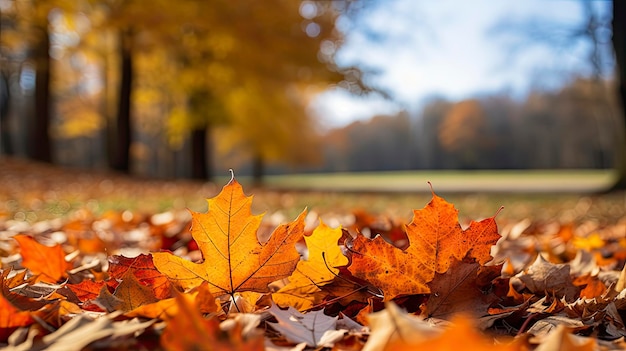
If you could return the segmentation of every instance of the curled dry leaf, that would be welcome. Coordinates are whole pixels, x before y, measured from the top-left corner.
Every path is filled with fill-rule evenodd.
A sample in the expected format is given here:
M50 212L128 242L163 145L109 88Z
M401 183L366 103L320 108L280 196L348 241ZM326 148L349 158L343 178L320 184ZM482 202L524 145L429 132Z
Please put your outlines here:
M412 338L401 339L397 339L387 344L384 350L419 350L423 349L432 350L453 350L476 351L521 351L527 349L521 343L503 344L496 344L494 340L484 335L477 331L474 325L474 320L464 315L459 315L452 319L450 326L442 330L440 334L433 337L421 340L416 340Z
M331 317L324 314L323 310L310 312L303 314L291 307L286 310L282 310L274 305L267 311L275 317L278 323L269 323L272 327L278 331L290 341L297 343L306 343L307 346L314 347L331 347L337 341L341 339L346 331L344 330L336 330L337 317Z
M182 294L177 294L175 298L178 309L171 319L168 322L161 337L161 345L167 350L244 350L259 351L263 350L263 338L258 335L255 335L248 339L244 339L243 334L243 327L239 322L234 326L229 326L228 332L222 332L220 329L220 322L216 317L205 319L198 310L198 305L192 302Z
M567 301L574 301L579 295L579 288L573 285L570 275L570 266L567 264L553 264L545 260L542 255L538 255L533 264L523 271L516 275L516 278L520 279L532 293L545 294L553 294L559 297L565 297Z
M371 332L367 342L361 351L374 351L383 350L391 343L398 341L409 341L418 342L433 338L440 334L440 330L430 323L426 321L421 317L411 315L401 310L394 302L386 302L385 309L367 316Z

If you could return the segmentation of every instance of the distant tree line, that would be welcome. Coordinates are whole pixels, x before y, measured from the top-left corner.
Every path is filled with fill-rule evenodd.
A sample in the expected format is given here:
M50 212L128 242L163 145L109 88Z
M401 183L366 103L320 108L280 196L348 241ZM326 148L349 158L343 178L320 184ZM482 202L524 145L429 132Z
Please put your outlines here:
M404 111L394 116L377 116L369 120L353 122L345 127L330 131L322 139L324 158L323 165L308 170L323 171L361 171L427 169L541 169L556 168L569 169L592 168L610 168L615 166L617 153L615 146L620 137L617 101L609 82L599 83L596 79L580 79L575 80L557 91L533 91L522 101L516 101L507 95L490 95L457 102L439 98L433 98L425 104L420 113L414 114Z

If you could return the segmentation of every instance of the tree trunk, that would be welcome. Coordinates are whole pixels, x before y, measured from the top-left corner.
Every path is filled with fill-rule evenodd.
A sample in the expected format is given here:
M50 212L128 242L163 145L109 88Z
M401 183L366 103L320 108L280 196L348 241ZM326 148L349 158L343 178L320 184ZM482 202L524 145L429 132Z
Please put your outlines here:
M254 156L253 161L252 168L253 184L256 186L262 186L263 184L263 179L265 171L265 163L263 157L258 154Z
M11 134L9 128L9 121L8 117L9 109L9 105L11 101L11 97L9 83L9 75L3 70L0 77L0 125L0 153L11 156L14 153L11 141Z
M31 158L39 161L48 162L52 162L52 154L50 136L48 131L50 122L50 74L49 37L47 27L40 27L40 37L34 52L36 63L35 104L35 119L31 129L29 154Z
M110 152L109 159L110 168L123 172L128 173L130 169L129 161L129 157L131 141L131 102L133 71L132 52L132 33L128 30L120 32L120 80L118 108L116 121L113 134L110 140L111 145L109 147Z
M619 150L617 148L619 177L616 183L613 185L612 190L621 190L626 189L626 2L621 0L613 0L613 15L612 26L613 32L612 41L615 54L618 86L618 99L621 108L620 110L622 122L622 127L623 133L620 141Z
M212 173L209 166L212 162L209 152L207 152L207 147L209 146L210 138L210 129L208 126L203 129L194 129L191 134L192 162L192 178L202 180L212 180Z

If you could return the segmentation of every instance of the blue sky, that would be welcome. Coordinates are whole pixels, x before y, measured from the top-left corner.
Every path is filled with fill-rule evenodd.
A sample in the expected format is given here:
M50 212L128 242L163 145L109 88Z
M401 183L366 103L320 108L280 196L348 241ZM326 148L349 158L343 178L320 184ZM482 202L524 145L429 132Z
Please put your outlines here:
M375 96L355 97L341 90L333 90L321 95L312 107L320 117L324 126L331 127L344 125L356 119L365 119L379 113L392 113L400 109L418 111L424 100L433 95L442 95L454 101L482 93L505 91L519 97L524 95L533 86L551 87L560 84L570 72L588 70L588 44L583 41L565 48L547 45L521 46L521 50L513 51L515 40L523 37L493 29L497 22L512 23L532 18L541 26L554 31L581 22L584 12L580 2L572 0L524 0L510 1L476 0L469 1L455 0L427 1L403 0L365 0L369 6L356 20L340 19L338 26L346 32L345 43L336 56L341 65L357 65L374 69L379 73L365 77L368 81L388 91L393 99L387 100ZM604 13L609 14L611 2L599 1L593 4Z

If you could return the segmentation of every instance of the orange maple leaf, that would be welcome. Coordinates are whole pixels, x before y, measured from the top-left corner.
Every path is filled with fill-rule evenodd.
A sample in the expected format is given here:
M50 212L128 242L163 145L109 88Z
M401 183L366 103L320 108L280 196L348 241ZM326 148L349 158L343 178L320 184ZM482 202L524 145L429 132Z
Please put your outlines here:
M29 311L22 311L17 308L8 301L5 297L0 294L0 328L9 328L25 326L32 324L34 321Z
M355 277L369 281L384 292L384 301L388 301L400 295L426 294L432 292L428 284L434 279L436 274L442 274L448 271L452 264L469 256L481 265L490 260L490 249L500 237L495 222L495 216L479 222L473 222L465 232L458 222L458 210L433 192L433 198L423 209L415 210L412 222L405 227L410 246L402 250L388 243L378 236L371 240L360 235L351 242L352 261L349 270Z
M289 283L272 294L273 301L281 307L291 306L303 310L311 308L317 303L321 302L321 287L332 282L339 272L338 268L348 265L348 260L343 254L337 242L343 236L341 227L333 229L324 224L321 220L318 226L310 235L304 237L308 253L308 259L299 261L292 275L288 278Z
M41 244L31 237L26 235L16 235L14 238L20 246L22 258L22 265L27 268L35 275L39 275L38 280L46 282L55 283L67 276L67 271L72 268L72 264L65 260L65 254L60 244L51 247Z
M244 195L241 185L233 178L214 199L208 199L209 209L207 213L192 212L192 234L203 256L203 262L195 263L166 252L153 254L153 261L157 269L184 288L191 288L199 285L204 281L208 282L212 294L216 296L243 291L265 292L269 283L290 276L301 257L295 248L295 243L303 237L305 210L294 222L278 226L265 244L260 244L256 234L261 222L262 215L251 215L252 196L248 197Z

